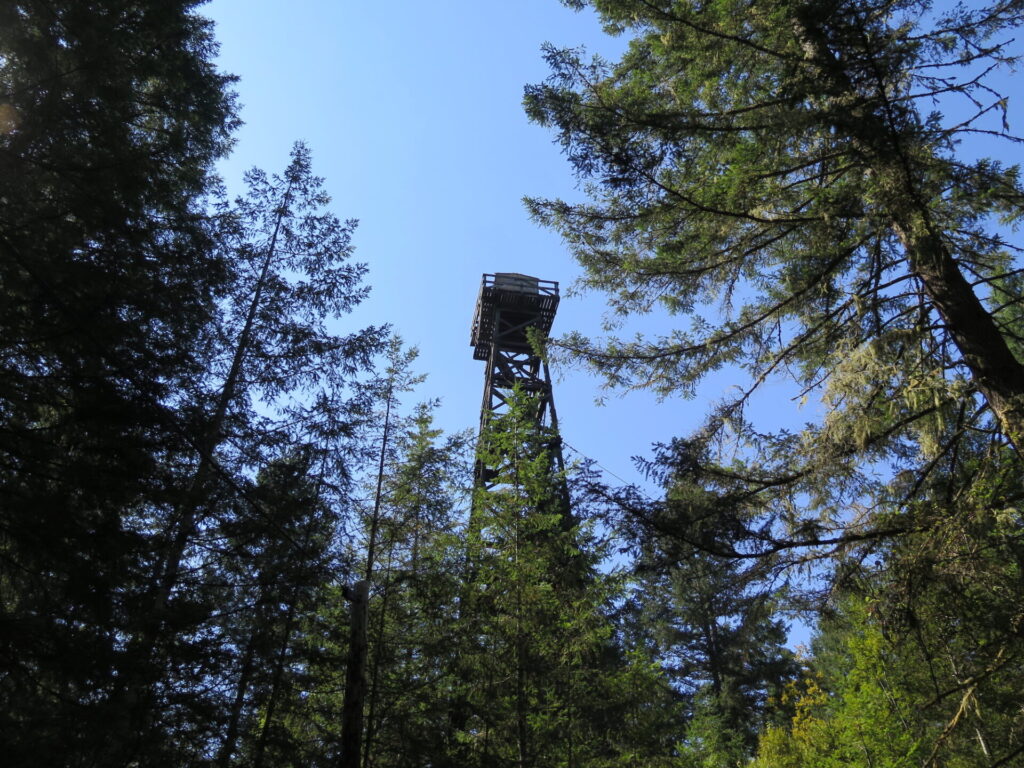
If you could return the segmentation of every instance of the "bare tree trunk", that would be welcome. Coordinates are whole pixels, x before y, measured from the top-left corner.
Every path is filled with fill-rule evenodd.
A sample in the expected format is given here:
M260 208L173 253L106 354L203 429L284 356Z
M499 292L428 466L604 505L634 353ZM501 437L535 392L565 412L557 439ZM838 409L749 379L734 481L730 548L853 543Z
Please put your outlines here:
M384 470L390 427L393 390L393 383L389 383L388 389L381 447L379 457L375 496L368 544L365 577L368 582L372 577L376 546L376 541L379 528Z
M369 582L361 579L351 590L346 590L346 596L351 604L351 626L349 655L342 715L340 768L360 768L364 702L366 697L367 625Z
M235 695L230 713L227 731L218 756L218 762L221 768L227 768L236 749L241 717L249 682L253 672L256 631L255 628L250 634L243 660Z
M381 656L384 650L384 639L391 582L391 572L393 561L394 540L392 540L388 553L387 564L384 571L384 579L379 592L378 618L374 640L374 654L371 666L369 685L369 700L367 710L362 768L371 768L373 755L372 748L375 734L377 701L379 697L379 675L381 663Z

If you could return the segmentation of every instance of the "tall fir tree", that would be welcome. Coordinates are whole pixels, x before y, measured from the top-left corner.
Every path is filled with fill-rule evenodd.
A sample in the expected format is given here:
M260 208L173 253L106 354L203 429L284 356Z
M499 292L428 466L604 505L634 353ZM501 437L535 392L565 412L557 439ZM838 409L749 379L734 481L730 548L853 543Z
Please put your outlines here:
M552 126L592 199L588 203L530 200L533 215L560 232L584 268L583 286L608 292L613 310L625 317L661 305L679 326L655 338L590 340L574 334L560 341L563 356L588 362L614 386L650 387L663 396L693 396L705 375L725 369L742 379L738 394L716 405L695 434L676 440L657 462L674 476L674 491L660 504L634 504L635 517L667 537L743 568L750 579L803 581L803 608L820 610L849 588L875 595L885 585L886 632L913 633L926 613L929 626L915 653L934 660L941 646L961 682L907 696L911 707L955 708L941 716L951 731L921 730L933 742L918 756L940 755L958 734L966 736L974 702L992 722L1011 723L1015 714L998 692L1020 667L1014 656L1016 615L998 606L1018 604L1019 493L1012 489L1021 470L1024 369L1020 356L1020 248L1013 240L1024 197L1017 169L994 159L973 159L962 149L970 138L985 137L987 153L1014 142L996 75L1015 60L1011 37L1024 12L1018 1L938 7L914 0L801 2L594 0L608 32L632 37L620 62L586 61L579 51L548 49L552 78L526 90L526 110L539 123ZM819 417L799 428L765 433L748 417L751 400L767 381L789 381L796 399L820 403ZM983 730L972 759L1013 762L1020 747ZM1002 585L991 605L967 585L966 571L979 583ZM1001 565L983 553L1005 554Z
M454 658L458 650L452 643L462 569L460 537L469 499L470 443L466 432L445 436L433 424L432 404L420 404L395 437L395 458L382 489L380 552L375 598L370 607L370 656L364 766L383 768L445 763L451 752L451 734L448 727L448 694L453 685Z
M672 758L662 728L672 709L661 695L663 676L642 648L625 646L612 618L616 602L624 598L622 575L601 572L597 566L607 554L592 532L582 505L566 490L573 485L553 453L559 444L551 430L536 423L537 402L518 389L510 399L508 412L489 419L478 448L478 461L496 470L490 486L475 488L473 518L468 528L468 571L459 610L460 655L457 675L468 716L457 723L457 764L535 766L547 765L628 764L641 758L651 765Z
M332 508L336 526L350 510L350 472L362 402L351 380L367 368L384 341L384 330L372 327L341 335L328 328L363 298L365 265L350 262L352 221L342 222L327 209L329 202L322 180L313 174L309 149L296 143L284 174L271 176L255 169L246 175L248 193L215 209L216 245L230 269L229 290L211 324L206 370L189 383L187 410L197 449L179 465L179 491L172 503L158 513L154 573L141 604L132 642L128 645L122 699L132 718L126 730L134 734L141 750L149 732L159 734L174 730L173 713L180 708L217 707L209 698L210 688L191 685L188 657L210 658L212 602L221 592L205 588L209 573L245 573L253 567L245 547L225 550L219 544L225 535L242 539L247 526L255 536L280 514L253 491L251 478L274 463L298 456L316 483L319 502ZM294 539L280 543L301 560L310 555ZM201 752L204 738L196 735L190 749Z
M761 731L780 716L780 694L798 670L792 654L786 647L786 626L776 613L778 597L758 584L749 584L734 560L713 557L691 546L680 546L676 540L648 541L637 564L640 589L634 598L655 650L653 654L662 664L688 715L679 746L681 764L700 768L726 768L747 763L755 751Z
M997 430L1013 455L1020 440L1017 404L1023 391L1013 314L1020 297L1014 262L1018 250L993 223L994 217L1018 218L1022 196L1016 169L990 160L969 161L954 154L957 141L972 134L1014 140L995 115L1005 106L986 78L1013 59L1005 36L1022 19L1016 2L930 13L920 2L718 3L603 1L594 3L610 31L635 35L621 63L585 62L577 52L548 50L552 79L527 90L527 110L535 120L553 127L580 176L591 184L594 203L530 202L535 217L560 231L586 270L583 285L608 291L615 311L629 315L659 304L691 325L656 339L592 341L571 335L561 342L564 353L587 361L614 385L651 387L663 394L692 395L704 375L729 365L746 381L675 454L691 474L696 494L713 487L724 500L692 514L718 514L722 529L745 526L749 547L789 564L809 548L828 552L897 533L868 512L881 475L860 469L881 461L920 478L956 445L963 430ZM774 376L791 379L798 397L820 399L825 417L801 430L762 434L745 419L745 408L759 387ZM964 119L924 111L938 95L967 104ZM729 466L736 447L744 465Z
M232 759L241 755L245 765L266 766L302 760L306 753L289 732L288 721L298 707L302 692L309 689L318 638L306 637L320 614L327 611L333 585L343 567L335 550L339 515L325 502L324 479L312 463L310 451L270 463L259 475L252 495L268 514L255 522L247 509L223 526L224 548L232 550L233 557L223 564L236 571L216 570L209 577L221 577L229 589L217 612L223 666L210 681L228 695L216 760L221 767L237 764Z
M167 503L174 460L196 447L176 412L183 383L203 370L202 343L228 278L225 262L212 248L205 205L214 181L210 165L228 149L236 117L230 78L216 71L209 23L194 13L195 2L96 2L23 2L0 8L0 265L0 336L4 338L0 378L0 506L2 510L0 732L9 765L87 765L106 750L108 726L116 717L113 695L120 681L123 644L152 564L149 511Z
M900 345L934 349L983 398L1009 442L1019 443L1024 369L1011 350L1013 334L1001 324L983 295L1011 272L1015 249L992 224L991 217L1019 218L1021 190L1016 169L991 160L970 161L953 153L958 141L973 133L1013 142L1005 121L1005 102L991 82L992 72L1013 62L1008 34L1022 21L1017 2L931 12L929 3L907 0L754 3L744 0L707 4L675 1L595 0L608 31L635 35L618 65L584 61L576 51L547 50L554 73L547 84L527 88L526 108L535 121L554 126L579 175L594 182L594 204L531 201L535 216L560 230L587 271L583 284L608 290L617 309L635 313L655 300L694 321L693 328L650 341L591 344L576 336L567 345L617 382L642 382L663 392L686 391L707 372L733 361L748 368L754 388L773 371L791 365L801 385L817 391L845 373L843 361L861 349L873 348L872 358L890 359ZM903 392L927 380L927 368L909 357L894 384ZM963 111L946 118L931 106L941 95L945 109ZM998 303L1013 303L1016 296L1008 286ZM721 324L705 319L718 306Z

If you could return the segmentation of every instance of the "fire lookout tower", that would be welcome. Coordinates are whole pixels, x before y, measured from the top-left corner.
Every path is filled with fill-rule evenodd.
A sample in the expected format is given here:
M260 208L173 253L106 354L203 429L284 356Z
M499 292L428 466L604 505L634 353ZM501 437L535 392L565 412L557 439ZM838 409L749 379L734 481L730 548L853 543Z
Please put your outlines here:
M483 435L489 418L506 410L513 390L516 386L536 399L536 417L538 424L551 428L557 436L557 421L548 366L535 352L530 342L531 334L540 340L547 339L559 302L558 283L516 273L484 274L476 305L470 344L474 349L474 359L486 362L485 378L480 427ZM476 481L486 485L493 479L494 469L477 464ZM556 447L554 457L560 470L562 464L561 451Z

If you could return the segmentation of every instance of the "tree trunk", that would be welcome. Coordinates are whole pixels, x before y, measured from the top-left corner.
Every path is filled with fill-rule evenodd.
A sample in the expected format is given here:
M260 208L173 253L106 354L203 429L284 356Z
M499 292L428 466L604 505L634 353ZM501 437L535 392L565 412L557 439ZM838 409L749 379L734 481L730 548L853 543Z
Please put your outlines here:
M290 643L295 618L298 595L296 590L291 597L285 621L281 645L277 655L270 692L267 701L266 710L253 761L253 768L262 768L266 746L276 711L284 671L285 659Z
M369 582L361 579L346 595L351 604L351 626L349 654L342 714L341 745L341 753L339 768L360 768L361 760L360 756L363 724L363 710L366 693L367 629L367 617Z
M527 703L526 696L526 641L520 630L517 634L516 643L516 726L519 768L527 768L529 764L528 745Z
M841 59L833 53L823 24L809 17L817 11L810 5L793 19L794 30L800 40L807 60L821 79L829 83L829 101L862 105L849 111L851 116L841 127L876 176L887 197L881 202L905 250L910 273L920 279L927 297L938 311L974 382L1019 456L1024 456L1024 367L1013 354L990 314L968 283L944 241L939 227L933 220L929 202L930 194L913 165L914 138L877 112L879 104L887 110L893 105L880 74L873 93L864 94L851 80Z
M254 665L255 645L257 632L255 628L251 633L246 648L234 699L230 713L227 731L218 758L218 764L223 768L228 768L236 748L242 711Z
M385 463L389 436L393 391L393 383L389 383L386 404L386 409L376 483L376 487L367 552L367 557L365 573L365 578L368 582L372 577L376 546L376 541L379 528Z
M378 620L374 640L374 652L373 659L370 665L369 696L366 718L362 768L371 768L373 755L372 751L376 722L376 709L379 696L379 675L381 663L381 658L385 648L385 633L391 582L390 580L393 561L394 542L392 541L388 551L387 564L384 570L384 578L379 590Z
M973 381L999 421L1000 426L1020 456L1024 447L1024 368L1010 350L991 315L983 306L924 213L919 212L894 223L894 228L909 256L912 271L919 277L929 298L935 306L972 376Z

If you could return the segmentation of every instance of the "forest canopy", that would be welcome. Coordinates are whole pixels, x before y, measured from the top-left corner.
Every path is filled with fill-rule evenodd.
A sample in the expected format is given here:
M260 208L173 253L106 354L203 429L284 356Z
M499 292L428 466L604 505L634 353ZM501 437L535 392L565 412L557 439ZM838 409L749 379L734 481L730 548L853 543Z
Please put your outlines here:
M1006 594L1021 585L1021 406L1024 396L1020 340L1020 247L1015 241L1024 201L1017 167L962 151L983 136L985 151L1021 141L1010 131L997 73L1015 63L1014 30L1021 24L1021 3L943 6L920 2L675 2L595 0L608 32L629 37L628 50L617 63L549 47L550 79L526 90L526 108L533 119L552 128L591 200L585 203L532 199L527 203L538 221L557 230L584 269L583 287L606 293L613 311L627 317L660 304L675 318L675 330L637 339L564 337L555 344L564 360L585 362L613 387L651 388L663 396L690 396L708 373L728 369L746 382L738 396L717 404L701 429L662 447L646 466L668 491L656 504L622 493L625 520L667 549L666 559L717 557L742 572L748 589L772 592L781 582L791 607L819 619L821 651L814 650L791 727L774 730L757 758L766 765L809 765L826 759L1007 764L1022 753L1019 714L1005 708L1004 691L1019 686L1020 596ZM765 433L745 415L756 390L774 378L788 379L800 397L821 403L823 416L801 429ZM909 737L864 745L803 743L811 716L829 730L884 725L871 714L900 720ZM843 672L831 655L846 641ZM879 701L891 684L902 698Z
M235 78L218 70L215 30L195 1L27 0L0 7L0 735L9 766L575 766L755 767L1010 766L1024 762L1024 476L1024 342L1020 233L1024 187L1001 147L1018 147L1003 73L1016 65L1022 0L966 7L912 0L569 0L624 43L617 61L547 45L548 79L525 87L525 114L552 134L583 191L583 200L527 198L528 213L559 235L584 272L577 289L605 298L610 316L626 322L656 310L656 332L629 339L570 332L550 341L530 332L511 369L488 368L502 408L464 414L480 432L440 430L417 354L387 322L355 320L374 272L356 256L357 222L339 215L306 143L246 174L231 197L216 173L241 124ZM648 389L666 401L693 398L712 374L727 374L739 392L709 406L703 423L641 456L646 486L621 485L588 461L565 462L547 364L587 368L614 390ZM787 429L765 429L750 403L779 380L812 412ZM793 650L786 637L795 621L814 632L808 646Z

